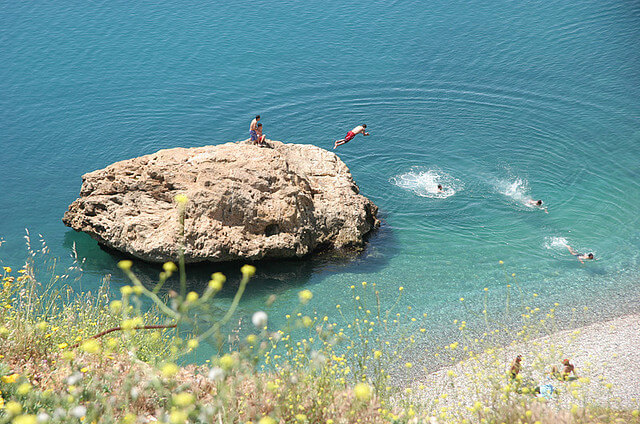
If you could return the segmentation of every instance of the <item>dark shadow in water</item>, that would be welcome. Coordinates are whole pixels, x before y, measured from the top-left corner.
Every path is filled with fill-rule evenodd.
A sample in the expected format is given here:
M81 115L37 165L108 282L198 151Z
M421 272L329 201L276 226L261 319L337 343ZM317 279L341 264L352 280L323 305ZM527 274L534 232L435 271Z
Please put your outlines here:
M609 274L604 266L590 266L586 268L586 269L589 274L599 276L604 276Z
M251 262L258 271L245 291L244 298L249 299L255 296L263 296L268 293L277 295L288 289L307 284L313 275L321 275L320 281L328 276L340 273L356 272L361 273L377 273L386 266L390 260L399 250L398 242L391 227L383 223L380 228L367 235L365 248L357 251L342 250L321 252L298 259L266 260ZM134 272L146 287L154 287L162 268L162 264L152 264L136 259L117 251L103 247L86 234L70 230L65 234L64 246L70 250L74 242L79 258L86 258L83 268L85 273L100 275L121 273L116 266L117 262L123 259L132 259L134 263ZM213 272L222 272L228 278L224 290L220 293L220 297L233 297L241 276L240 269L247 261L235 261L231 262L187 264L187 290L203 292ZM164 290L179 290L177 274L165 283Z

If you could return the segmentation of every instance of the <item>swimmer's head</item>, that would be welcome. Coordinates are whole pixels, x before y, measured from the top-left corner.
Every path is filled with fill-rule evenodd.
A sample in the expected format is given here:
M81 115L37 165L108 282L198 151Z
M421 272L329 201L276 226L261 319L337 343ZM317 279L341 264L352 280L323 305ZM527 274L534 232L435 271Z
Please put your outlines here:
M365 128L368 126L366 124L362 124L362 127Z
M571 362L567 359L564 359L562 362L563 365L569 365L570 363Z
M590 253L587 255L588 259L594 259L594 257L593 253Z
M262 127L262 125L263 124L259 123L258 122L257 127Z
M443 186L440 184L437 185L438 190L443 190Z
M541 206L543 202L541 201L543 200L537 200L536 205Z
M260 115L256 115L255 119L258 120L260 120Z

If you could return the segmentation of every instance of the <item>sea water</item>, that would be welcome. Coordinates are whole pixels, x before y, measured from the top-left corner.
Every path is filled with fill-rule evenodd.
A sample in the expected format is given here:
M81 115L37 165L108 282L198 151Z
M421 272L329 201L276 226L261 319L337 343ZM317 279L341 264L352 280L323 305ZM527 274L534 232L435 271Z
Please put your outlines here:
M261 308L267 310L275 326L297 303L298 290L309 289L316 295L308 307L327 316L351 293L351 284L376 283L385 302L392 302L403 286L402 305L430 314L429 333L434 336L465 310L457 299L464 297L468 308L480 309L487 287L489 305L500 309L509 275L514 272L527 294L538 293L541 306L559 302L565 308L589 308L593 320L637 310L640 248L640 4L636 2L551 0L543 2L481 1L268 1L44 2L0 2L0 227L2 264L17 266L26 258L23 236L29 228L34 245L41 234L51 252L69 266L74 249L84 261L84 277L73 285L78 290L95 290L107 273L114 289L127 282L115 265L121 257L101 250L93 240L64 226L60 220L68 205L78 196L82 174L122 160L174 147L192 147L246 139L251 118L261 113L266 137L290 143L312 144L328 149L352 127L365 122L371 137L358 137L335 151L350 169L362 192L379 206L382 227L370 237L365 251L351 257L328 255L298 261L262 262L240 306L241 317ZM190 267L190 289L201 290L211 272L221 269L229 275L229 287L216 305L223 310L237 283L239 264ZM567 252L566 243L580 252L594 252L597 259L583 265ZM135 269L149 284L160 269L136 262ZM529 206L528 199L542 199L549 212ZM279 297L270 308L263 303L271 293Z

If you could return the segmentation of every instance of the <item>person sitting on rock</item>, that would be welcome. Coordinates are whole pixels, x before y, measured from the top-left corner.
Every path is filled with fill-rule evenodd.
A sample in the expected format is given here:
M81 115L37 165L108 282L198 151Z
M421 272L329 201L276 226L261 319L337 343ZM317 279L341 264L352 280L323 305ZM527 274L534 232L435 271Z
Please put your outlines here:
M262 123L258 123L257 126L256 132L257 136L256 144L261 147L266 147L267 145L265 139L266 141L266 137L264 134L263 136Z
M251 121L250 126L250 141L254 143L257 143L258 138L257 134L257 130L258 122L260 119L260 115L256 115L256 117Z

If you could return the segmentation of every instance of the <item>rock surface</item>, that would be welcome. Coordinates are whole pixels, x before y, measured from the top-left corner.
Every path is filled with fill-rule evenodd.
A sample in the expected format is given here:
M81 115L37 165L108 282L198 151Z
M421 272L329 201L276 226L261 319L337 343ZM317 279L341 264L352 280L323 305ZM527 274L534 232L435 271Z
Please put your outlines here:
M272 258L300 257L318 250L363 246L363 236L379 225L376 206L361 194L346 165L333 153L312 145L286 144L270 140L270 148L261 148L244 142L194 148L175 148L136 158L115 163L103 169L85 174L79 198L72 203L62 219L65 225L88 234L101 244L150 262L162 262L177 259L181 237L176 195L183 194L187 196L184 224L185 258L187 262L245 260Z

